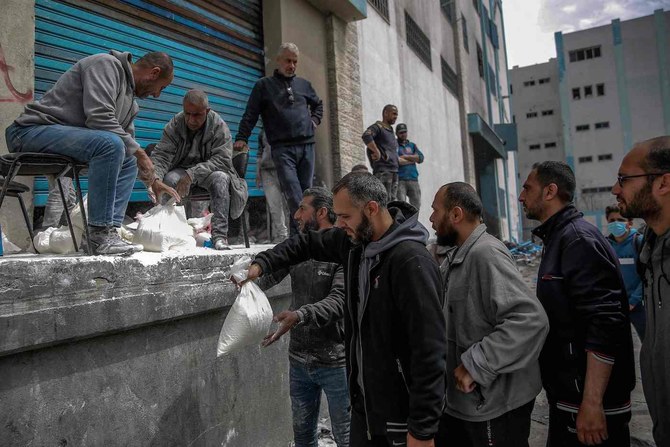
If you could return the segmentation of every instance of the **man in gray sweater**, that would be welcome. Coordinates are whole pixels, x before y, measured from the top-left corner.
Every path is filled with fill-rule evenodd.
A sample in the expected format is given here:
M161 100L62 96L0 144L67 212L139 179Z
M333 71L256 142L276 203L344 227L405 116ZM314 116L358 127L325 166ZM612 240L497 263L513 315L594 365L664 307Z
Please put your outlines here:
M6 139L10 152L39 152L61 154L88 164L88 221L91 240L86 241L97 255L130 254L143 248L127 243L118 236L117 228L121 226L139 169L140 177L149 183L153 178L153 163L135 140L133 121L140 109L134 98L159 97L161 92L173 80L173 63L166 53L150 52L132 64L131 53L112 51L108 54L97 54L83 58L62 75L53 87L37 102L27 105L23 113L6 131ZM178 198L174 190L159 184L153 186L155 193L167 193Z
M647 226L642 249L639 258L643 272L644 303L647 319L646 331L640 355L640 361L643 389L653 424L653 435L657 446L670 446L670 258L670 136L662 136L638 143L623 159L612 192L616 196L621 215L628 218L643 218Z
M530 418L535 398L542 388L538 358L549 329L547 316L542 306L525 284L512 257L502 242L486 232L486 227L482 222L483 205L474 188L466 183L456 182L443 186L435 196L431 218L440 245L453 246L441 266L445 299L444 311L447 324L447 374L446 403L435 446L479 446L518 447L527 446L530 429Z
M210 205L212 213L212 246L218 250L230 249L227 238L228 230L228 218L237 219L242 214L248 195L247 185L244 179L239 177L232 164L233 153L232 140L228 126L218 114L209 108L208 98L204 91L195 89L187 92L183 100L183 111L174 116L164 129L161 140L152 151L151 156L155 169L155 184L163 183L169 187L174 187L181 198L187 197L191 192L192 186L198 186L208 191L211 197ZM156 199L166 201L166 197Z

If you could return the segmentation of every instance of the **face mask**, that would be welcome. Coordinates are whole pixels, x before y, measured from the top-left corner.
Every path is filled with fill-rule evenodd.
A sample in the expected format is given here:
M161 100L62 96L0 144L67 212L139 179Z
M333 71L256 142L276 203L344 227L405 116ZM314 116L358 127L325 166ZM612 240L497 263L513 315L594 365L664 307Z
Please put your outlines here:
M608 230L612 235L616 237L620 237L622 236L626 233L627 229L626 223L622 222L612 222L607 225Z

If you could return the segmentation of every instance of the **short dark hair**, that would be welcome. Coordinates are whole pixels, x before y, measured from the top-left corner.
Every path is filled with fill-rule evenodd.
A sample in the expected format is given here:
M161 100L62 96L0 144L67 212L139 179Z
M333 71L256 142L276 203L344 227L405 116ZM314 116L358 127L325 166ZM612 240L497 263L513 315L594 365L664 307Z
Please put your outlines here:
M369 171L366 165L364 164L356 164L351 168L351 172L358 172L369 173Z
M655 172L670 173L670 136L660 136L645 141L644 144L649 146L649 151L643 161L643 169L649 172Z
M359 206L371 201L377 202L380 207L387 208L388 196L385 187L382 182L371 174L360 172L350 172L340 179L333 188L333 194L338 193L341 189L346 189L353 202Z
M149 52L137 60L135 64L145 68L150 68L157 67L161 69L160 78L164 78L172 74L174 69L173 62L171 58L167 53L161 52Z
M457 206L461 208L472 220L480 220L483 213L483 205L481 199L474 187L467 183L463 182L453 182L445 185L441 188L445 188L444 203L446 209L450 210Z
M322 208L326 208L328 221L332 224L336 222L337 217L333 209L333 195L327 188L321 187L314 187L306 189L303 193L303 197L312 197L312 207L318 210Z
M576 182L574 173L568 164L560 161L546 161L534 164L532 169L536 171L537 179L544 188L552 183L556 184L558 191L558 196L561 201L565 203L569 203L573 201L575 193Z
M392 104L389 104L385 105L382 112L385 113L388 109L395 108L397 111L397 106L396 106Z

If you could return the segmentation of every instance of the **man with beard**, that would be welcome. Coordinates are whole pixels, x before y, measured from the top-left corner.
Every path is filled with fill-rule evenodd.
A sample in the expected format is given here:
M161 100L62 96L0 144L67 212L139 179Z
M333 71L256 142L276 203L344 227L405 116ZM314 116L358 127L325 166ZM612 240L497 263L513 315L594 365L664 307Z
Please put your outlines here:
M549 317L550 330L540 357L542 380L550 406L548 445L559 446L601 445L606 446L630 446L628 422L631 416L630 393L635 383L632 341L628 315L628 302L616 255L608 242L598 229L586 221L572 204L575 190L575 177L570 167L563 162L547 161L535 165L524 184L519 198L529 219L539 220L542 224L532 232L544 241L544 251L538 274L537 294Z
M257 256L249 271L249 278L253 279L310 259L342 264L345 272L346 303L344 311L347 368L352 411L350 446L403 446L416 447L433 446L444 401L446 354L447 345L438 268L424 246L429 232L419 223L416 209L403 202L387 203L386 187L371 174L348 173L333 188L337 227L319 232L311 231L290 239Z
M644 298L647 320L645 336L642 346L640 360L643 387L653 424L653 435L657 446L670 445L670 340L670 255L670 136L662 136L639 143L624 157L619 169L617 182L612 189L612 193L616 196L622 216L629 218L643 218L647 226L644 243L639 258L644 267Z
M149 157L136 141L133 121L140 109L134 98L160 97L161 91L173 81L173 62L167 54L160 52L149 52L133 64L131 53L111 50L109 54L97 54L83 58L66 71L40 101L27 105L23 113L6 130L6 139L10 152L40 152L64 155L88 164L88 221L90 240L86 242L96 255L129 254L142 250L142 246L130 244L121 239L117 231L121 226L137 175L151 187L156 195L166 193L179 200L176 191L159 182L154 182L154 167Z
M396 122L398 115L398 110L396 106L389 104L383 108L382 115L382 120L375 123L368 127L362 136L362 140L366 144L368 157L374 174L384 185L387 192L388 200L393 201L397 199L398 185L398 172L399 168L398 145L392 126Z
M513 258L503 243L486 232L486 227L482 222L483 205L474 188L467 183L455 182L442 186L435 196L432 206L433 212L430 218L437 235L439 245L453 246L440 268L443 278L448 343L446 404L436 442L438 446L481 447L527 447L530 431L530 418L536 396L542 388L538 358L549 328L545 311L524 282Z
M350 423L349 402L345 364L343 308L344 304L344 276L342 266L336 263L308 260L287 269L277 270L261 279L260 286L265 289L280 282L290 273L293 297L289 310L280 312L273 319L280 324L276 331L266 337L263 346L269 346L291 329L289 350L290 372L290 395L292 404L294 440L296 447L317 447L317 426L322 390L326 394L334 437L338 447L348 447ZM336 218L333 208L332 193L323 187L315 187L306 190L294 217L302 234L332 228Z

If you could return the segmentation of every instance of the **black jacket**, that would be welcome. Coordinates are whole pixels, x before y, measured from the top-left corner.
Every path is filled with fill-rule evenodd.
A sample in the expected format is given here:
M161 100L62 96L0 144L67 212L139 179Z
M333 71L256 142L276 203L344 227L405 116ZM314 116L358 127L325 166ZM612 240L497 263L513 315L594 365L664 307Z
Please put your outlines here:
M263 120L264 129L269 143L273 149L296 144L314 143L314 124L319 125L323 114L323 107L322 102L315 92L310 82L297 76L286 77L275 71L273 75L264 77L257 81L251 93L235 139L247 142L260 114Z
M433 261L424 244L401 233L421 229L427 237L427 231L418 222L415 208L403 202L394 202L388 208L396 222L380 240L367 246L352 243L345 231L338 228L295 236L267 251L256 256L256 261L265 274L313 258L318 260L341 263L345 271L345 286L347 301L345 308L345 341L350 394L354 403L363 399L369 434L374 435L401 435L408 430L418 439L431 439L436 433L445 398L445 376L447 343L445 321L442 310L441 281L437 264ZM363 260L363 251L373 244L389 244L374 257L366 280L359 280L359 268ZM363 390L358 384L359 363L355 349L361 349L363 362ZM361 297L358 286L367 282L368 296ZM360 319L357 311L362 302L364 307Z
M630 393L635 384L633 351L626 292L617 257L609 243L596 227L584 220L581 213L570 204L533 231L546 244L538 275L537 294L549 317L550 331L540 357L540 364L543 383L550 401L566 411L575 412L581 404L586 372L587 351L592 352L605 361L614 362L612 371L603 402L606 414L612 414L630 409Z

